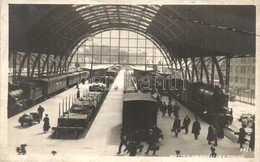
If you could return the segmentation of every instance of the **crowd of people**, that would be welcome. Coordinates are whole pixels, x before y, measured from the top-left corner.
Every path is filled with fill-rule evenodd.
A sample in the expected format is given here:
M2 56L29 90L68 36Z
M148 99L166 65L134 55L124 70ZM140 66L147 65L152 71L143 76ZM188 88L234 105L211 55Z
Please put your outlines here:
M170 118L174 117L173 124L171 128L171 132L175 134L175 137L178 137L179 133L183 130L185 131L185 134L188 134L191 121L190 117L186 114L181 123L180 113L181 109L177 102L173 105L172 105L170 97L168 102L162 100L161 96L158 94L156 98L158 102L158 112L161 112L163 119L167 116ZM217 157L216 148L214 147L218 146L218 140L224 139L224 131L225 125L223 121L219 120L215 120L215 122L213 122L209 125L206 139L205 139L210 146L211 153L209 157L215 158ZM121 152L121 148L124 144L126 148L125 151L130 152L130 156L135 156L137 152L137 144L141 146L141 139L135 140L137 139L133 138L123 141L121 137L121 142L119 148L118 154L122 153ZM153 156L160 147L156 143L155 136L158 140L158 135L156 135L154 128L149 130L149 134L147 140L148 147L145 153L147 155L149 151L153 151ZM197 140L200 134L201 128L200 122L195 115L195 121L193 121L191 129L191 133L194 134L194 139ZM241 126L243 127L235 134L239 135L238 142L240 144L240 148L244 148L242 147L246 140L245 137L246 135L245 126ZM254 125L250 128L252 128L252 133L250 133L250 138L249 147L253 152L254 148L254 140L255 136L254 131ZM180 154L180 150L177 150L176 155L177 157L181 157Z
M126 132L126 130L122 129L121 130L120 138L120 142L117 154L121 154L123 145L125 149L123 152L125 152L129 153L129 156L136 156L138 149L140 153L142 151L144 147L141 142L144 141L148 142L147 143L147 149L145 153L143 154L148 155L150 151L153 151L153 155L155 155L157 150L159 150L159 146L156 144L160 141L159 140L163 139L163 135L161 129L154 125L151 129L148 130L148 133L144 132L139 132L139 130L133 130L130 132Z

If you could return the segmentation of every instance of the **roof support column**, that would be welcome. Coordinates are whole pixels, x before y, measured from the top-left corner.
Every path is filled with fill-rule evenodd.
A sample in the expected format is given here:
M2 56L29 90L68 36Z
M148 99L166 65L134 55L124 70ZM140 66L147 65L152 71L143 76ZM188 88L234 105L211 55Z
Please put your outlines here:
M47 75L49 75L49 59L50 55L48 55L46 59L47 67L46 71L47 69ZM43 72L41 73L44 73L44 69L45 65L43 68Z
M182 73L182 78L184 79L185 76L183 70L182 63L180 59L178 59L178 62L180 66L180 69Z
M226 74L225 85L225 89L226 93L229 93L229 86L230 72L230 57L227 57L226 60Z
M16 59L17 51L15 51L12 53L13 57L13 77L12 75L13 84L16 84L17 82L17 75L16 77L17 73L16 64Z
M38 78L42 77L41 76L41 72L40 74L41 68L41 53L39 53L38 56L39 56L38 67Z
M211 58L211 84L214 85L214 80L215 72L215 68L213 60L213 58Z
M26 53L27 59L27 78L31 77L30 76L30 66L31 54L30 53Z
M186 74L185 75L189 74L188 75L190 81L191 79L190 70L188 66L187 59L188 58L184 58L184 60L186 68Z
M20 63L19 67L18 76L22 76L21 75L23 68L24 65L27 57L28 57L26 52L23 56L22 61ZM16 52L16 54L17 54L17 53Z
M199 81L198 70L195 63L195 59L193 58L191 58L192 65L193 75L192 79L193 81L191 82L194 82L194 73L195 71L196 79L197 83Z
M30 75L32 76L30 77L33 77L37 63L41 64L39 63L40 61L41 55L39 52L34 62L32 67L32 71ZM38 70L39 70L39 66L41 65L38 65ZM37 72L39 73L39 71ZM39 75L38 76L39 78Z
M222 73L218 62L216 58L217 57L212 57L212 61L213 61L216 67L216 69L218 73L219 78L219 82L221 86L222 89L224 86L223 74Z
M200 69L201 67L200 72L200 82L203 82L203 62L202 64L203 60L203 57L200 57L200 65L201 65Z
M202 57L201 56L201 61L202 71L204 68L206 78L207 80L207 84L209 84L209 76L206 65L205 64L204 58Z

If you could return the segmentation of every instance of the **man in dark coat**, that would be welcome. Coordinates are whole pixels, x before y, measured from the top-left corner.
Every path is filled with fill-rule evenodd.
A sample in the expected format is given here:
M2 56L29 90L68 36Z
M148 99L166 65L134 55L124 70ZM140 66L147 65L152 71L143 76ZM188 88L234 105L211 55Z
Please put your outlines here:
M136 156L137 152L137 145L135 141L134 140L130 140L128 144L128 148L127 146L129 152L129 156Z
M173 132L175 132L175 137L177 137L179 132L180 132L181 128L181 121L178 116L176 116L173 124L172 131Z
M173 110L175 117L178 116L179 116L180 107L179 106L177 103L178 102L176 102L173 108Z
M183 121L183 126L187 135L188 132L188 128L190 123L190 119L187 114Z
M37 110L39 114L40 119L42 120L43 112L46 110L42 107L40 106L42 105L39 105L38 110Z
M162 113L162 117L164 117L166 113L167 106L165 102L166 101L164 101L161 108Z
M120 143L119 148L117 154L120 154L121 152L122 146L125 145L126 149L124 151L128 150L127 149L127 139L128 141L127 136L123 129L121 129L120 139Z
M172 111L173 113L173 108L171 103L169 103L167 109L169 118L170 116L171 118Z
M213 145L216 145L216 137L217 139L216 134L216 130L212 124L210 124L208 128L208 132L207 136L208 144L211 145L212 143L210 142L215 141L215 144Z
M196 119L193 123L192 128L192 132L194 135L196 141L198 138L198 136L200 133L201 128L200 123L197 118Z
M138 148L140 153L141 151L142 153L143 144L142 146L141 141L140 136L141 138L139 131L137 130L136 129L133 133L133 137L132 137L135 142L137 150Z
M148 154L151 149L153 151L153 155L155 155L157 149L155 148L158 147L155 142L155 138L152 128L151 130L150 128L149 133L147 140L148 146L147 151L143 154L148 155Z
M46 114L44 120L43 118L44 125L43 126L43 130L45 133L48 132L48 131L50 127L49 119L48 114Z
M159 142L157 141L161 138L162 139L163 138L162 134L162 130L158 127L155 125L153 125L153 128L152 128L155 141L155 142Z
M240 143L240 148L243 148L243 143L244 145L245 141L246 132L244 128L247 126L243 125L242 126L239 130L238 136L239 135L238 139L238 143Z

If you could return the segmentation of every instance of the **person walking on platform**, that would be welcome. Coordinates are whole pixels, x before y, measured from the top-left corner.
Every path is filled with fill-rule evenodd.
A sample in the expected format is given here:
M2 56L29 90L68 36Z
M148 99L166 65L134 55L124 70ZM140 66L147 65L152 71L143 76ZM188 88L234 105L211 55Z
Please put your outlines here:
M43 118L44 125L43 126L43 130L45 133L48 132L48 131L50 127L49 119L48 114L46 114L44 120Z
M192 128L192 132L194 135L195 140L199 139L198 138L198 136L200 133L201 128L200 123L197 118L196 119L193 123Z
M162 130L158 127L155 125L153 125L153 128L152 128L155 141L156 142L158 142L159 139L163 139Z
M153 155L155 155L156 151L159 150L159 146L156 145L155 138L152 128L151 130L150 128L149 133L149 134L147 138L148 147L147 150L144 154L147 155L148 155L148 154L150 150L153 151Z
M213 145L217 145L216 142L216 130L212 124L210 124L208 128L208 132L207 136L208 144L211 145L212 143L210 142L214 141L216 143Z
M179 116L180 107L179 106L177 103L178 102L176 102L173 108L173 110L175 117L178 116Z
M183 121L183 126L185 130L186 135L188 132L188 130L190 122L190 118L188 116L187 114Z
M133 140L134 140L136 144L136 148L139 149L139 152L142 152L143 146L141 143L140 134L138 130L135 130L133 133Z
M135 141L131 139L130 140L128 144L128 147L127 147L129 154L129 156L136 156L137 152L137 145Z
M176 116L174 121L173 126L171 130L173 132L175 132L175 137L177 137L179 132L180 132L181 128L181 121L178 116Z
M78 100L80 97L80 90L78 88L77 95Z
M238 132L234 133L239 135L238 140L237 144L238 142L240 145L240 149L243 148L243 144L245 143L245 138L246 134L245 127L247 126L244 125L243 124L241 128L240 128L238 133L236 133Z
M166 101L164 101L161 108L162 113L162 117L164 117L166 113L167 106L165 102Z
M41 106L40 104L37 110L39 114L40 120L42 120L43 114L43 112L46 110L42 107Z
M128 139L126 134L122 128L121 130L120 139L120 143L119 148L117 154L120 154L121 152L122 146L125 145L125 148L124 153L127 149L127 141Z
M168 115L170 118L171 116L171 115L173 111L172 108L173 110L172 104L170 102L167 107Z

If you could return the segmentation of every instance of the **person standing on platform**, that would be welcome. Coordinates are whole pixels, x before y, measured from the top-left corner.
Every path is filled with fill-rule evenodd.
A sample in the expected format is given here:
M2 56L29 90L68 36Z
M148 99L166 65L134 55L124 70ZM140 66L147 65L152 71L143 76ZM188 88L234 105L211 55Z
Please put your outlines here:
M172 105L173 104L169 103L167 109L169 118L170 116L171 118L171 115L173 111L172 109L173 109Z
M167 106L165 101L164 101L161 108L162 113L162 117L164 117L166 113Z
M216 129L215 128L211 123L208 128L208 132L207 136L208 144L211 145L212 143L210 142L214 141L214 145L216 146L217 145L216 140L217 139L216 134Z
M77 95L78 100L80 97L80 90L78 88Z
M48 132L48 131L50 127L49 119L48 114L46 114L44 120L43 118L44 123L43 130L45 133Z
M176 116L174 121L173 126L171 130L173 132L175 132L175 137L177 137L179 132L180 132L181 128L181 121L178 116Z
M124 133L123 129L121 129L120 139L120 143L119 148L117 154L120 154L121 152L122 146L125 145L126 149L124 151L128 150L127 149L127 136L125 132Z
M40 106L42 105L39 105L38 110L37 110L39 114L40 120L42 120L43 114L43 112L46 110L42 107Z
M252 150L250 151L254 151L255 145L255 124L253 121L252 127L251 125L252 131L250 135L250 137L249 148Z
M198 138L198 136L200 133L201 128L200 123L197 118L196 119L193 123L192 128L192 132L194 135L196 141Z
M187 114L183 121L183 126L185 130L186 135L188 132L188 130L190 122L190 118L188 116Z
M174 114L176 116L174 117L179 116L180 107L179 106L177 103L178 102L176 102L173 108Z
M246 134L245 127L247 126L243 125L242 126L239 130L238 136L239 134L238 141L239 145L240 143L240 149L243 148L243 144L245 143L245 138Z

